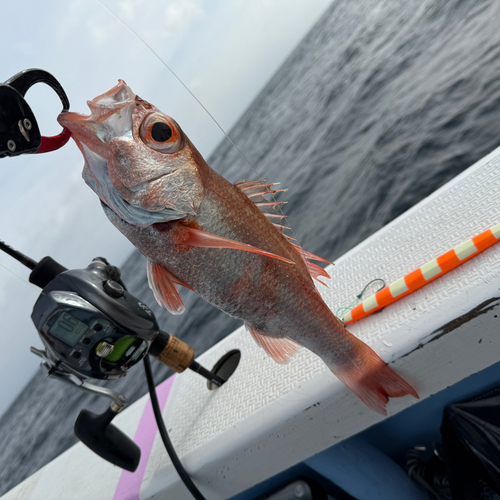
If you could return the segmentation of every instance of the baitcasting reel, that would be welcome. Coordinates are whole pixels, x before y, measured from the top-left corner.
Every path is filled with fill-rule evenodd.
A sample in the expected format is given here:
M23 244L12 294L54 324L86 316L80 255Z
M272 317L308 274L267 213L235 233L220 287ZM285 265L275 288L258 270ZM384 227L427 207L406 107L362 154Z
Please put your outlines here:
M68 270L47 256L38 263L0 241L0 248L21 262L32 270L28 281L44 289L34 306L31 316L45 349L31 347L31 351L42 358L41 366L47 371L48 376L95 394L107 397L112 400L111 406L101 415L96 415L87 410L82 410L75 424L75 434L86 445L103 458L129 471L135 471L140 459L140 449L132 440L111 424L112 419L127 405L127 399L114 391L88 383L84 379L116 379L124 376L130 368L139 362L149 353L176 372L182 372L189 367L218 387L227 380L205 369L194 360L194 350L182 341L160 330L153 312L142 302L128 292L120 278L120 270L98 256L86 269Z

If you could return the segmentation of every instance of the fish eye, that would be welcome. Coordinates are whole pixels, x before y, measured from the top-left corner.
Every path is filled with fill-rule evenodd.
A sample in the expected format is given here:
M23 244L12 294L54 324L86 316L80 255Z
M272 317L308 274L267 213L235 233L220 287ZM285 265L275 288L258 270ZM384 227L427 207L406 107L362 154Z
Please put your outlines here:
M151 148L161 153L172 154L180 150L182 146L182 134L179 127L172 119L165 115L158 113L154 113L145 117L139 128L139 134L142 141Z
M151 129L151 137L157 142L164 142L168 140L172 135L172 130L168 124L161 122L155 122Z

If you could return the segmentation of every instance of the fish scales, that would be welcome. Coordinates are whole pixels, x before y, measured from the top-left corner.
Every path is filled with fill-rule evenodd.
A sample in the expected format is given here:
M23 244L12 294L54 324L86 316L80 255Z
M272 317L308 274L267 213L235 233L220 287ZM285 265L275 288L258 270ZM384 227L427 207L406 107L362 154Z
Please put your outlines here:
M132 239L137 242L139 250L156 262L166 265L175 276L195 289L203 298L232 316L244 320L258 330L263 327L262 320L275 309L284 307L295 308L305 300L302 293L310 293L314 301L324 304L316 292L314 285L301 256L246 195L206 165L200 163L200 177L206 194L200 205L196 220L173 221L151 226L147 229L135 228L136 235ZM181 240L184 227L191 224L201 227L208 232L246 243L293 260L293 265L267 257L231 249L220 250L195 247L185 247L174 242ZM274 330L263 330L272 335L290 334L292 329L278 324ZM121 219L113 219L114 224L121 225Z
M322 299L311 276L325 275L324 271L305 259L323 260L291 244L278 222L275 226L256 204L260 202L266 211L276 206L261 196L273 191L270 184L260 181L241 182L234 185L210 168L176 122L149 103L135 95L121 80L113 89L89 102L91 116L65 112L59 116L60 123L68 128L85 158L84 179L99 197L108 218L148 259L148 277L156 299L176 315L185 310L176 287L181 285L193 290L206 300L231 316L243 320L258 344L279 363L287 362L302 345L318 355L336 376L370 408L384 415L388 396L417 395L416 391L379 358L374 351L346 330ZM280 222L282 217L277 214L273 216Z

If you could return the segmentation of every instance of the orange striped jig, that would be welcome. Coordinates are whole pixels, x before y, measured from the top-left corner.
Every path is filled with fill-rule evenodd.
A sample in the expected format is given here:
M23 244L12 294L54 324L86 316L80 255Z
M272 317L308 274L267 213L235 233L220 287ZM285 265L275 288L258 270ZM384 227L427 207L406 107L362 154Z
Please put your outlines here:
M402 298L459 266L494 244L500 239L500 223L468 240L427 263L392 283L368 298L343 315L342 321L346 324L359 320Z

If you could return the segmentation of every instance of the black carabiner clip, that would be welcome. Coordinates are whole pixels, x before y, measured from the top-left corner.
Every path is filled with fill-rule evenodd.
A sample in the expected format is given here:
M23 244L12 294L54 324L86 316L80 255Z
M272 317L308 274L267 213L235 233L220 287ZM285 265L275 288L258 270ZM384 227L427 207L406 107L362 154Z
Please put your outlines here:
M36 119L24 96L31 86L37 83L44 83L50 86L58 95L63 106L62 111L69 111L69 101L60 83L49 73L40 69L28 69L17 74L8 80L4 84L0 84L0 158L7 156L15 156L23 154L40 153L56 150L66 144L72 134L65 127L59 135L51 137L45 137L41 135Z

